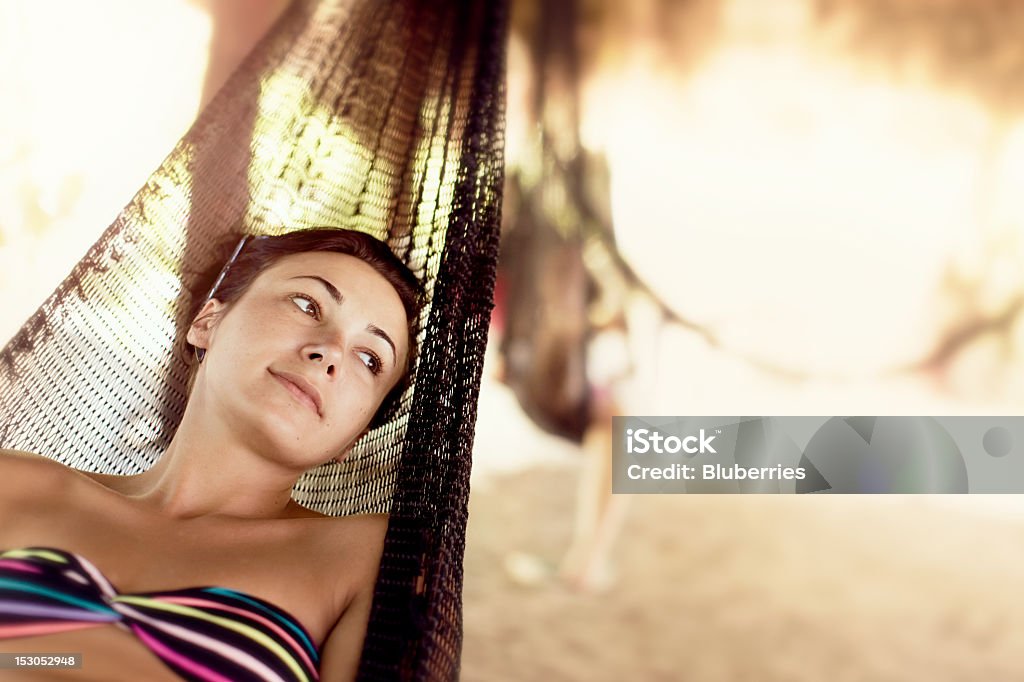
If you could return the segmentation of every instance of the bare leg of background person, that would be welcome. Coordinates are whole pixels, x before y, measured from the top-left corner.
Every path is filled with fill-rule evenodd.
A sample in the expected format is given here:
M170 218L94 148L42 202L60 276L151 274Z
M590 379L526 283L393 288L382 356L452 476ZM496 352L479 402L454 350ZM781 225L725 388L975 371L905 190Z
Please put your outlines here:
M610 588L615 580L611 559L611 552L622 527L628 505L628 496L612 494L612 415L615 409L603 409L600 415L587 431L583 444L584 463L577 490L575 521L571 543L560 568L560 576L569 586L582 591L602 591Z
M628 311L628 335L624 336L613 331L603 336L599 342L591 341L588 373L594 387L591 422L584 436L581 455L584 459L578 481L573 528L569 547L558 567L558 575L565 584L584 592L597 592L609 589L615 582L611 556L627 515L630 495L612 495L613 455L612 417L616 415L654 413L651 397L656 390L661 319L659 311L642 300L630 305ZM548 582L554 569L549 561L528 553L512 552L505 559L506 574L514 581L523 585L536 586Z
M598 593L613 588L616 578L611 557L615 542L621 531L628 507L629 495L612 495L612 423L610 412L588 428L582 447L583 460L577 486L574 520L570 545L559 566L555 566L551 561L530 553L512 552L505 557L505 573L517 584L536 587L550 582L556 572L563 583L576 591Z
M593 395L593 420L584 437L583 452L585 459L577 493L575 524L570 546L560 566L560 577L570 586L581 591L598 592L611 588L616 579L611 558L615 543L622 530L629 506L630 495L612 494L613 462L613 415L642 413L651 408L650 398L656 387L658 372L657 362L661 323L660 313L645 299L634 297L627 306L627 333L623 336L605 335L601 347L593 342L590 349L594 361L590 374L599 387Z

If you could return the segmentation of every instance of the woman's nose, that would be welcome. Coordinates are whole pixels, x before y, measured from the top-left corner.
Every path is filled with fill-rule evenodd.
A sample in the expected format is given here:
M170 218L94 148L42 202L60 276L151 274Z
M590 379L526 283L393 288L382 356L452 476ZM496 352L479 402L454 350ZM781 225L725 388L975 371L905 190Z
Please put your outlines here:
M313 352L309 354L309 359L319 363L325 363L325 358L321 353L317 352ZM325 370L327 375L333 377L335 373L335 368L333 363L327 363Z
M340 366L340 358L341 350L339 345L323 343L321 344L313 344L304 349L304 354L308 360L319 365L319 371L323 371L331 378L335 377Z

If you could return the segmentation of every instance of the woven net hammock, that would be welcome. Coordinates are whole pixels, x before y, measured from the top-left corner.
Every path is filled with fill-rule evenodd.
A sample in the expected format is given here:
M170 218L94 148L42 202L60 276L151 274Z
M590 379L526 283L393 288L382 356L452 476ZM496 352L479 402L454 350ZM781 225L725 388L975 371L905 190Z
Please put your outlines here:
M471 449L497 253L503 153L504 2L410 0L301 0L294 2L197 119L194 125L82 260L0 354L0 446L38 452L83 470L132 475L150 467L168 445L184 409L189 366L182 351L187 312L204 273L218 269L225 259L224 240L232 231L272 234L320 225L360 229L386 241L422 280L428 301L419 320L419 354L414 377L397 416L365 437L343 464L330 463L305 474L293 492L297 502L329 515L388 511L390 522L360 669L361 679L451 679L457 677L461 647L461 588Z

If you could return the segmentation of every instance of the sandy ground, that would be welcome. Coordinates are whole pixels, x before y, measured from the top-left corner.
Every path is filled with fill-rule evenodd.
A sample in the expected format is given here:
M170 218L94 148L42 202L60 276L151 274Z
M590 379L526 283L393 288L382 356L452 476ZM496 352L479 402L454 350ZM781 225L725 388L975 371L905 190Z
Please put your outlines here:
M527 551L555 565L568 543L579 462L556 443L540 438L510 410L503 417L506 429L521 429L517 444L525 463L519 471L497 465L482 452L477 457L466 557L464 680L687 680L691 682L736 681L1007 681L1024 679L1024 596L1013 587L1024 569L1024 519L1013 498L910 496L634 496L614 556L620 580L602 595L577 594L554 580L533 589L515 584L502 567L509 552ZM483 403L481 446L493 445L494 403Z

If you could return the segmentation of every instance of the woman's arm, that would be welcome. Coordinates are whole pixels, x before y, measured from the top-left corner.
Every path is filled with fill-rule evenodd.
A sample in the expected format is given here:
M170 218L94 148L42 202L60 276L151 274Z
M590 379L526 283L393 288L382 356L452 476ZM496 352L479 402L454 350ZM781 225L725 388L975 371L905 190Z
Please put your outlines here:
M322 649L321 680L354 680L358 669L372 602L373 590L372 586L367 590L363 590L355 598L339 619L326 639Z
M322 646L321 680L354 680L357 673L370 614L387 525L387 516L382 513L349 518L358 524L355 534L355 540L347 557L340 557L339 561L351 566L355 560L358 564L357 579L351 583L351 571L339 570L339 575L347 576L347 585L339 586L351 596Z

